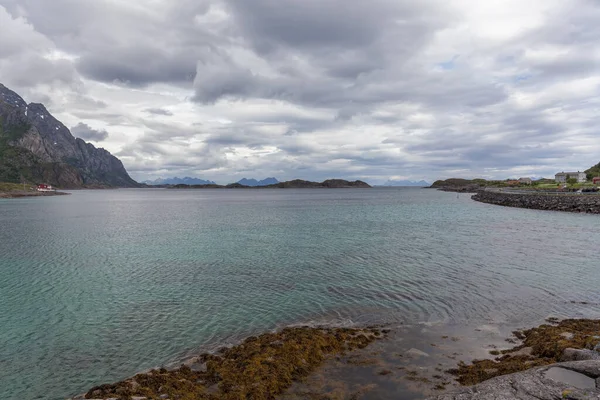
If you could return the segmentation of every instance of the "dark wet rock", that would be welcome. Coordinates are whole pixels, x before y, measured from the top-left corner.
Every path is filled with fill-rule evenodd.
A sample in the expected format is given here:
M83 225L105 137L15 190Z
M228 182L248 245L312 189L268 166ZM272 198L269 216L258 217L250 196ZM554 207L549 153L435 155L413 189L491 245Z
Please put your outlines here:
M594 350L568 348L563 351L561 361L574 361L595 360L600 360L600 353Z
M499 400L554 400L563 399L596 400L600 399L599 381L600 377L600 361L577 361L554 364L508 375L497 377L471 387L467 387L429 398L431 400L463 400L476 399ZM589 383L595 381L595 387L589 387ZM588 383L588 389L576 386L586 386Z
M490 191L481 190L471 198L476 201L503 206L543 210L574 212L600 214L600 195L554 194L543 195L534 193L530 194Z

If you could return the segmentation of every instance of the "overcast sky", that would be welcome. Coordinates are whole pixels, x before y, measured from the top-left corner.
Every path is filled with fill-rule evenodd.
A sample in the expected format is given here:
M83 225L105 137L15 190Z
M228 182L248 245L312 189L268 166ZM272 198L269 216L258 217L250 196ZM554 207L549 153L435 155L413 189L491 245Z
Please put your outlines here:
M30 101L41 102L76 135L116 154L136 180L175 176L199 177L225 183L244 177L319 180L334 177L363 179L375 184L391 179L433 180L450 177L504 178L526 176L550 176L560 170L582 170L600 161L600 0L179 0L0 0L0 81Z

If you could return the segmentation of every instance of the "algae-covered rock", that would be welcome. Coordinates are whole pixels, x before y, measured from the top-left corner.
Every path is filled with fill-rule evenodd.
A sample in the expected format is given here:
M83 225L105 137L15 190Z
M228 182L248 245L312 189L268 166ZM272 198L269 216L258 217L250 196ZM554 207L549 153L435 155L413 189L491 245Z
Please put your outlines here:
M239 345L223 349L216 354L205 354L196 358L194 368L184 365L174 370L159 369L140 374L121 382L94 387L86 393L85 399L99 399L116 398L120 400L131 400L135 395L151 399L169 398L183 400L212 399L272 399L290 386L293 381L307 376L329 356L359 348L363 348L382 335L378 329L372 328L363 329L298 327L284 329L279 332L250 337Z
M524 343L512 349L503 351L503 355L494 359L474 360L471 364L459 363L458 368L447 371L457 376L457 381L463 385L473 385L495 377L526 370L531 368L548 365L562 361L566 349L572 349L591 350L600 343L599 331L600 333L600 320L569 319L553 324L545 324L538 327L513 333ZM568 331L571 335L563 335ZM520 351L527 348L527 352Z

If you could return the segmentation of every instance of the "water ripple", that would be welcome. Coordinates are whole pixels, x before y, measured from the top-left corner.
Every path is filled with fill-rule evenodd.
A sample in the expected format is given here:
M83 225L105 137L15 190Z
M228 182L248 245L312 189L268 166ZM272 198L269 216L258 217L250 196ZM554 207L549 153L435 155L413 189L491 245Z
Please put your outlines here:
M451 194L433 191L375 189L368 191L299 191L221 192L132 190L77 192L65 198L0 202L0 228L0 247L0 398L8 400L30 398L61 399L100 383L116 380L149 368L177 362L192 353L238 342L244 337L294 323L335 324L347 325L377 323L434 323L483 324L493 320L527 324L549 315L582 316L597 312L600 282L595 253L600 234L597 228L600 217L541 212L480 205Z

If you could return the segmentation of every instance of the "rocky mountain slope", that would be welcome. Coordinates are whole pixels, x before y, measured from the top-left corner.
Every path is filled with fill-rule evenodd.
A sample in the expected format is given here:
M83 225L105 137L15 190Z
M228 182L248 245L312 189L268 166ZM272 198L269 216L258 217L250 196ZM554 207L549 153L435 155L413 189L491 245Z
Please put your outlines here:
M68 128L50 114L42 104L33 103L28 104L18 95L0 83L0 181L36 183L46 183L65 188L92 187L136 187L140 185L128 175L121 161L107 151L72 136Z

